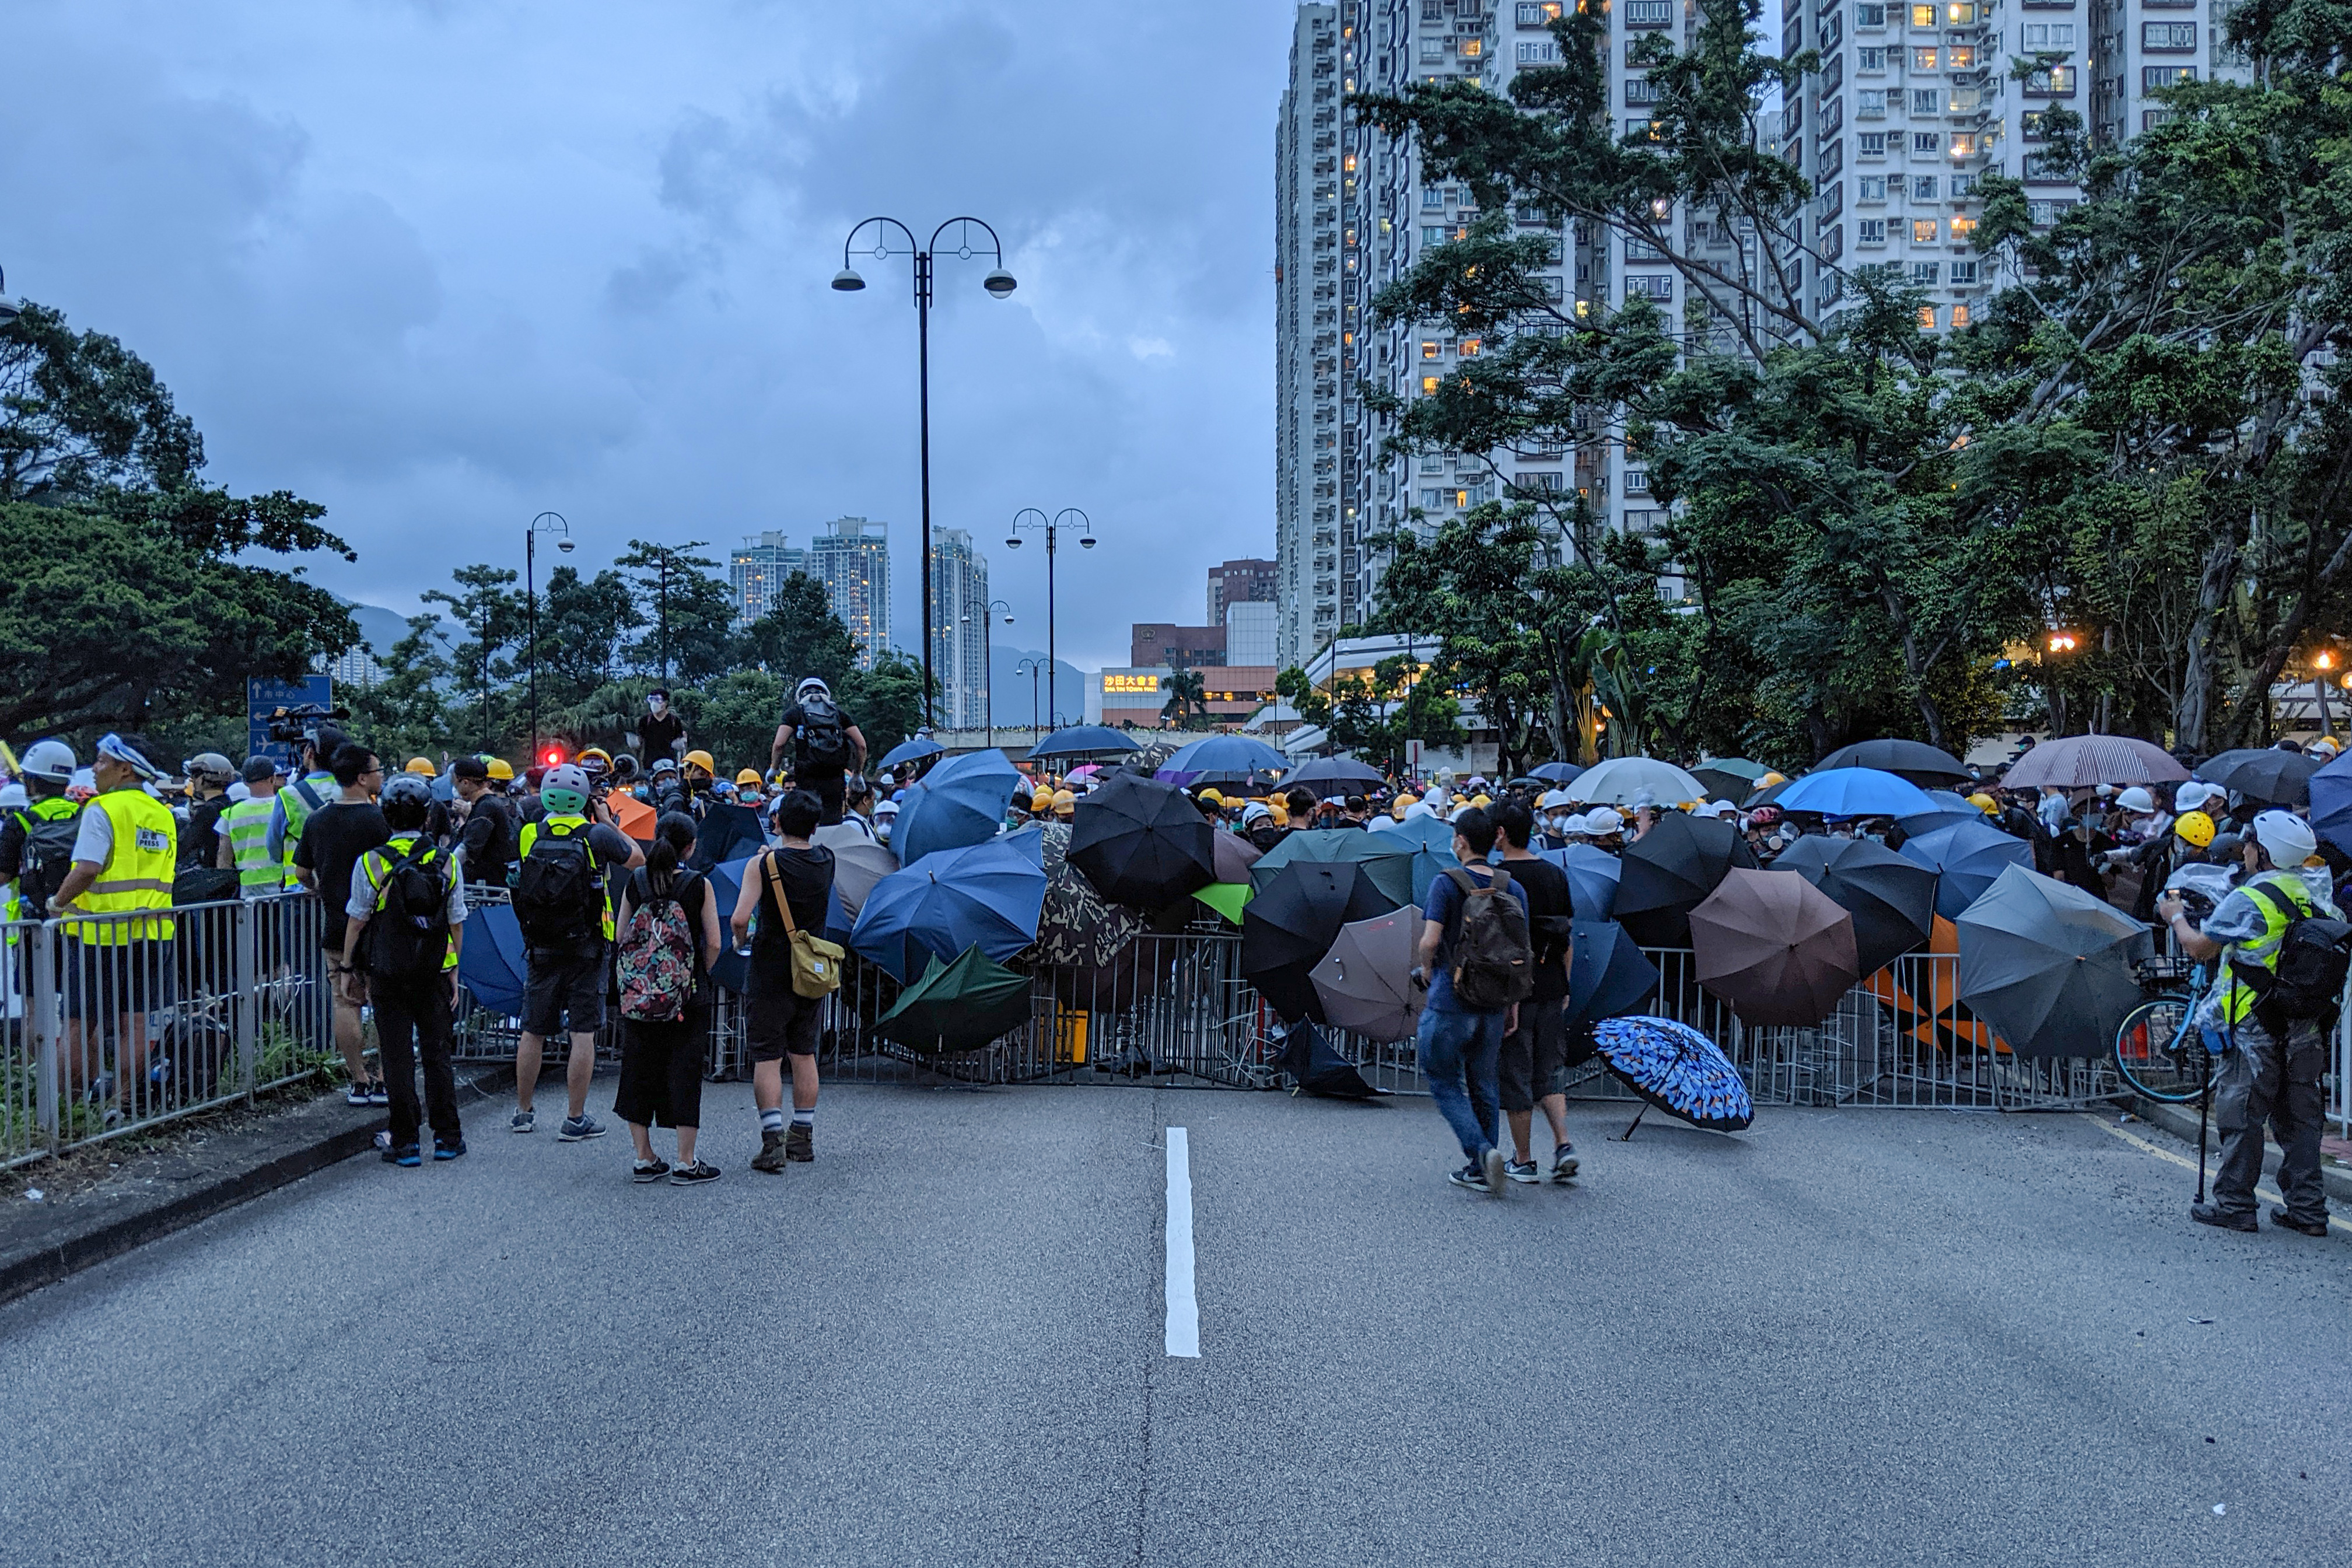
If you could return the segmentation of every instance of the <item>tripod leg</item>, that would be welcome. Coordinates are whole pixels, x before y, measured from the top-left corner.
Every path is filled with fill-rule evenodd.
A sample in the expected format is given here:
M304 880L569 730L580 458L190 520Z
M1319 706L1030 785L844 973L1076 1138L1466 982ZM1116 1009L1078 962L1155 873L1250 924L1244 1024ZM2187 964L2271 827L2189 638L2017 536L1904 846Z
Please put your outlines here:
M2198 1167L2198 1183L2195 1201L2202 1205L2206 1200L2206 1169L2208 1126L2211 1100L2211 1090L2214 1075L2210 1061L2200 1096L2200 1118Z

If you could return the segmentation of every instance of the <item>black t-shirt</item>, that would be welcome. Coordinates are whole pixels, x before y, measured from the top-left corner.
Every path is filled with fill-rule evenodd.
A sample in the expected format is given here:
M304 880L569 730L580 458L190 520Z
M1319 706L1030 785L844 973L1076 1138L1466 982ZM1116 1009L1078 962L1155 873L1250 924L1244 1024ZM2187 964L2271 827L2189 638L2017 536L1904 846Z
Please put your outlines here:
M294 864L315 872L318 893L326 905L321 947L339 953L344 945L346 928L345 906L348 900L353 867L363 853L388 842L392 835L381 809L374 804L346 804L338 800L310 815L304 825Z
M1507 859L1500 868L1526 890L1531 941L1535 961L1532 1000L1549 1000L1566 997L1569 987L1562 959L1569 946L1564 933L1553 936L1541 929L1545 917L1573 918L1571 889L1562 869L1548 860Z
M223 795L193 803L188 809L187 821L180 832L176 870L209 868L216 866L219 848L218 830L219 819L232 803Z
M793 731L793 745L796 779L804 782L811 774L830 774L845 773L857 762L856 742L845 732L857 727L857 721L845 709L835 708L844 733L844 752L839 764L819 764L811 761L807 742L804 705L795 701L781 716L780 724Z
M509 880L517 828L510 802L487 792L469 804L467 818L457 840L464 854L466 878L468 881L503 886Z
M831 849L818 845L808 848L782 847L753 858L744 868L745 880L758 882L761 898L748 966L748 995L775 997L792 994L790 942L784 921L777 914L766 868L772 859L795 928L821 935L835 873L835 858Z
M649 765L656 759L673 757L676 744L684 739L686 732L684 721L672 709L657 715L650 714L639 721L637 727L643 761Z

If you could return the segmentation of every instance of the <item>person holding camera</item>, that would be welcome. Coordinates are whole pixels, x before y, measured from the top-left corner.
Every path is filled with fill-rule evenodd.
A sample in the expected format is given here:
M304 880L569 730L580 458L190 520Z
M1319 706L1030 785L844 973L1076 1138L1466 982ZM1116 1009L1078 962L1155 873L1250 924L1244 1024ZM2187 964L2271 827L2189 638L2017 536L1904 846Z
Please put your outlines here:
M405 773L386 782L379 808L391 837L358 857L344 888L345 932L341 953L343 999L353 1007L373 1004L389 1107L390 1143L384 1161L406 1168L422 1164L420 1128L428 1120L435 1135L434 1160L451 1161L467 1152L455 1094L453 1020L467 904L457 858L435 844L425 830L436 800L422 776ZM420 1062L425 1089L421 1106L415 1083Z

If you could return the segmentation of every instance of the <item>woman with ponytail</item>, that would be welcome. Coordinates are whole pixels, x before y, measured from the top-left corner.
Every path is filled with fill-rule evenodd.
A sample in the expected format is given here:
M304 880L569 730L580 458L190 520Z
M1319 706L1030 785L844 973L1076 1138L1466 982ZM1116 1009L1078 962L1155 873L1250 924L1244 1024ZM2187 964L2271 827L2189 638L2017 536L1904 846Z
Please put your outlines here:
M719 950L718 902L704 877L681 866L695 849L697 828L692 816L671 811L659 816L642 867L629 877L618 910L617 961L622 990L622 1067L614 1110L629 1127L636 1156L632 1176L640 1184L667 1177L673 1184L698 1184L717 1179L721 1173L696 1156L705 1043L709 1034L710 966ZM675 1129L678 1153L674 1166L655 1154L649 1132L656 1123Z

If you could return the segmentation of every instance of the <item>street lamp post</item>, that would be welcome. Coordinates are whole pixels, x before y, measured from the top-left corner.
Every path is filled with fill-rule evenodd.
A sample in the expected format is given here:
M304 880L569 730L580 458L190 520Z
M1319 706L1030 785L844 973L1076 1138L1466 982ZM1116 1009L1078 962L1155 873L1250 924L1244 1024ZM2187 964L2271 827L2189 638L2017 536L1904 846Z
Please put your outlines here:
M982 608L979 616L984 633L983 689L987 745L993 749L992 717L992 625L989 617L1002 609L1005 624L1013 624L1014 619L1009 605L1004 600L993 600ZM967 626L975 617L968 605L961 618Z
M1037 677L1040 670L1048 667L1031 655L1016 663L1016 675L1024 672L1031 675L1033 689L1033 745L1035 739L1041 739L1043 732L1039 715Z
M1066 519L1076 517L1080 534L1079 544L1089 550L1097 543L1087 514L1078 508L1066 508L1049 519L1037 508L1025 508L1016 513L1006 538L1008 548L1019 549L1022 531L1043 531L1045 540L1048 587L1048 684L1057 686L1057 656L1055 645L1055 567L1058 533ZM1048 705L1055 729L1059 723L1057 701Z
M530 668L530 749L526 765L537 763L540 740L537 669L539 654L536 633L535 557L536 538L543 531L556 537L558 552L569 554L574 548L574 542L570 536L568 521L559 513L549 510L534 517L526 532L526 594Z
M0 272L0 326L5 326L17 319L21 312L21 305L6 294L5 281L5 272Z
M921 480L920 571L922 584L922 660L924 712L927 725L932 722L932 610L930 546L930 468L929 449L928 318L932 298L934 255L941 237L952 226L959 228L959 246L950 253L967 261L980 253L971 242L971 228L975 226L987 234L995 265L982 282L990 296L1002 300L1014 290L1017 280L1003 268L1001 241L991 226L979 219L968 216L947 219L934 232L928 245L919 245L908 227L895 218L873 217L856 224L845 240L843 267L831 282L835 289L846 292L864 289L866 280L848 265L852 253L887 258L887 232L894 227L903 237L913 260L914 301L919 312L919 418ZM868 226L877 231L871 248L853 253L851 246Z

